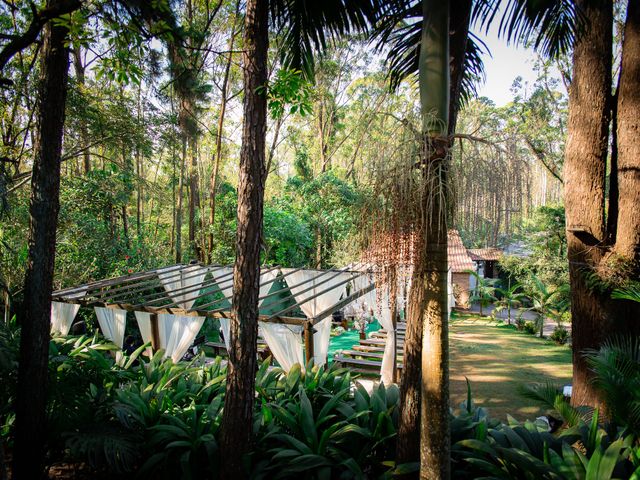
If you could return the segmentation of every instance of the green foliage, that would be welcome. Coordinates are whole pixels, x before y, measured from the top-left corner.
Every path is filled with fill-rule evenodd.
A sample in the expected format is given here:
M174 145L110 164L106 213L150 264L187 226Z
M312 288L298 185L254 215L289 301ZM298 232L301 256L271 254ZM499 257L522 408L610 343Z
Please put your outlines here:
M625 427L636 436L640 436L640 338L631 336L617 337L607 339L597 351L591 350L587 351L587 361L594 375L594 384L601 394L605 404L607 413L614 424Z
M476 280L476 286L471 295L471 301L480 303L480 315L483 315L483 309L496 300L495 296L497 279L493 279L482 277L476 271L468 271Z
M564 345L568 341L569 333L567 329L562 325L557 325L554 329L550 337L551 340L560 345Z
M310 84L305 79L301 70L281 69L276 73L275 79L266 86L259 89L259 93L266 96L271 117L275 119L281 118L284 114L287 107L290 114L294 114L298 113L302 116L308 115L312 110L310 98L311 92Z

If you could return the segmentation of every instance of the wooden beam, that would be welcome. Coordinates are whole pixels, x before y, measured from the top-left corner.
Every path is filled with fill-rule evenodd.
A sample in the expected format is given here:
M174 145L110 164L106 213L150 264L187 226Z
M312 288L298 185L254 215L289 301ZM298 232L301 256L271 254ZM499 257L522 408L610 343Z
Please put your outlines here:
M150 324L151 328L152 340L151 338L152 349L154 353L158 351L160 347L159 325L158 324L158 315L153 312L150 316Z
M372 283L368 286L359 290L348 296L344 299L322 312L312 319L314 325L323 320L334 312L342 308L367 293L375 289L375 284Z
M306 321L304 324L304 333L305 355L305 360L307 365L314 357L314 351L313 332L314 334L313 325L313 321Z

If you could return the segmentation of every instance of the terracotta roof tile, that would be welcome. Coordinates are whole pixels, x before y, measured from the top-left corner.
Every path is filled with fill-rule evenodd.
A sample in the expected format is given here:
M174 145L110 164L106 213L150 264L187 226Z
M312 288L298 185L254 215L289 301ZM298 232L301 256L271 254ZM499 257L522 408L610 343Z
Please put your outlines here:
M469 254L472 260L477 261L495 261L500 260L503 254L502 250L495 248L484 248L480 249L468 249Z
M469 270L475 270L475 266L467 250L464 245L460 236L457 230L453 229L448 231L448 258L449 266L454 273L465 272Z

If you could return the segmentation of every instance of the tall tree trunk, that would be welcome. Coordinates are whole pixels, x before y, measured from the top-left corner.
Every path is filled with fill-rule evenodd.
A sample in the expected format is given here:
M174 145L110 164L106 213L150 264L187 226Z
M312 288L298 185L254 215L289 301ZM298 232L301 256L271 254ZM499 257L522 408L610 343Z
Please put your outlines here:
M83 166L85 175L88 174L91 168L89 145L89 136L86 118L82 117L80 120L80 134L81 146L83 149ZM82 61L82 53L81 46L78 44L74 46L73 53L73 58L74 68L76 75L77 82L81 89L82 94L85 95L85 67Z
M201 250L196 239L196 214L200 207L199 185L198 164L198 146L196 137L194 136L191 140L191 159L189 173L189 243L193 252L195 252L196 258L202 259Z
M416 461L421 455L421 477L426 478L445 478L449 475L448 374L448 326L446 206L440 197L432 201L432 191L425 191L423 201L429 218L423 220L423 231L418 233L415 251L425 254L416 256L409 300L404 352L404 364L400 395L401 401L400 421L397 440L397 462ZM448 2L441 3L423 0L423 11L437 12L439 23L425 22L425 26L439 27L440 38L426 39L423 31L423 46L427 40L435 50L425 49L420 60L421 81L420 86L424 112L439 112L440 126L447 126L442 135L455 133L471 10L471 1L458 2L454 11L448 12ZM435 191L447 192L443 162L448 154L451 142L433 138L428 141L428 166L425 172L426 181L433 180ZM433 70L439 77L435 82L424 78L427 61L439 63ZM433 98L423 98L437 90L438 108L426 106L433 103ZM434 86L440 84L441 89L428 91L427 85ZM429 349L438 344L433 350L423 351L423 342ZM425 415L425 408L434 410ZM426 255L431 256L428 265ZM430 386L424 382L433 382Z
M617 167L618 189L618 221L614 251L634 265L637 279L640 272L640 146L640 91L638 87L640 80L640 1L630 0L628 4L627 19L625 24L617 108L617 136L618 156Z
M224 413L221 429L221 456L224 460L221 467L221 478L246 478L242 465L242 456L250 449L252 430L252 414L254 405L257 346L260 251L263 217L267 98L257 92L267 82L268 18L268 0L248 0L246 7L243 62L244 68L244 109L243 132L239 170L236 257L234 269L234 289L231 316L230 347Z
M34 145L35 151L31 184L29 247L24 292L24 313L21 322L20 358L16 407L16 431L13 464L13 479L36 479L43 477L44 447L46 435L46 412L48 377L48 355L50 336L51 297L53 282L56 234L59 206L60 170L69 64L69 52L65 45L67 29L60 25L55 26L50 22L44 29L41 65L41 75L38 93L38 127ZM56 5L57 0L49 0L48 6Z
M419 64L419 79L423 128L426 150L423 155L426 181L425 188L428 192L427 202L423 206L426 216L422 221L426 248L417 254L425 256L416 263L424 268L425 309L422 313L423 329L420 444L421 448L420 475L421 479L450 478L449 380L448 311L447 280L448 276L447 245L447 190L446 167L450 141L448 137L450 98L449 3L441 0L423 0L423 26Z
M219 168L222 156L222 145L223 129L228 99L228 88L230 72L232 64L233 52L232 54L235 38L235 21L234 26L231 32L228 47L229 52L225 69L221 91L221 102L216 135L216 146L213 169L210 180L210 208L209 223L208 246L208 261L212 263L212 254L214 246L214 235L213 231L215 223L216 193Z
M596 348L607 333L608 328L603 307L604 301L598 293L589 289L586 280L587 268L594 268L602 258L602 249L597 247L604 239L605 170L608 144L611 78L612 26L612 3L605 1L594 2L587 0L581 0L576 3L583 8L589 24L588 29L576 39L573 56L573 78L569 91L568 137L566 142L564 170L567 241L571 290L572 333L573 351L573 385L572 404L583 405L597 403L597 394L590 381L591 375L584 358L584 349Z
M175 243L176 263L182 263L182 243L181 239L182 235L182 214L183 194L184 174L187 150L187 142L186 137L183 137L182 153L180 161L179 181L177 195L177 203L175 215Z

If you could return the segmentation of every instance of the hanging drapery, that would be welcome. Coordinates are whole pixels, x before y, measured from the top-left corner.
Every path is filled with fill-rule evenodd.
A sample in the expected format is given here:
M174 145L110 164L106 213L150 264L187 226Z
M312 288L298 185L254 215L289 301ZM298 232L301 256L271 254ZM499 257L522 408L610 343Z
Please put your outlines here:
M51 333L58 332L63 335L68 335L69 332L80 306L79 304L71 304L63 302L52 301L51 314ZM76 293L67 295L64 297L69 300L83 298L87 291L87 287L78 290Z
M393 375L394 361L396 354L394 346L395 342L395 333L389 299L389 285L383 287L383 294L381 298L376 312L376 316L383 328L387 333L384 352L380 371L381 377L381 382L389 386L393 381Z
M173 267L158 270L158 277L163 286L170 297L174 302L179 303L182 308L189 310L193 305L198 295L206 274L208 270L198 265L191 265L178 270Z
M74 304L52 301L51 306L51 333L57 332L63 335L68 335L70 329L74 319L75 318L80 307L80 304Z
M449 268L448 273L448 278L447 282L448 290L448 306L449 318L451 314L452 309L455 305L455 298L453 288L452 276L452 272L451 268Z
M101 307L94 307L100 328L104 336L113 342L117 346L122 350L126 324L126 310L116 309Z
M136 319L141 336L144 344L152 342L152 333L150 317L151 314L147 312L140 312L136 311L135 313ZM151 347L146 349L146 354L150 357L154 354Z
M222 330L223 340L225 344L227 351L231 350L230 349L230 319L228 318L219 318L220 323Z
M178 362L184 355L189 347L193 342L204 322L204 317L174 315L166 314L160 314L158 317L158 323L159 339L161 347L165 350L165 357L171 357L174 362Z
M266 296L269 292L278 274L278 269L272 269L261 273L260 278L260 282L259 301L258 306L260 307L263 303L265 299L260 297Z
M303 312L309 318L314 318L319 314L335 305L340 299L346 288L346 281L354 276L348 273L325 272L314 270L302 270L282 269L292 294ZM314 364L321 365L326 364L330 336L331 318L329 317L314 325Z
M222 293L229 303L233 302L232 301L233 291L233 267L220 267L222 268L217 268L212 271L212 274L216 282Z
M304 365L303 348L301 338L302 327L298 325L289 325L266 322L259 322L260 332L276 360L284 371L288 372L294 364Z
M202 327L204 321L204 317L173 315L169 314L158 314L158 336L159 343L158 348L164 350L164 357L171 357L174 362L178 362L182 358ZM147 312L135 312L136 317L144 344L152 341L151 314Z

